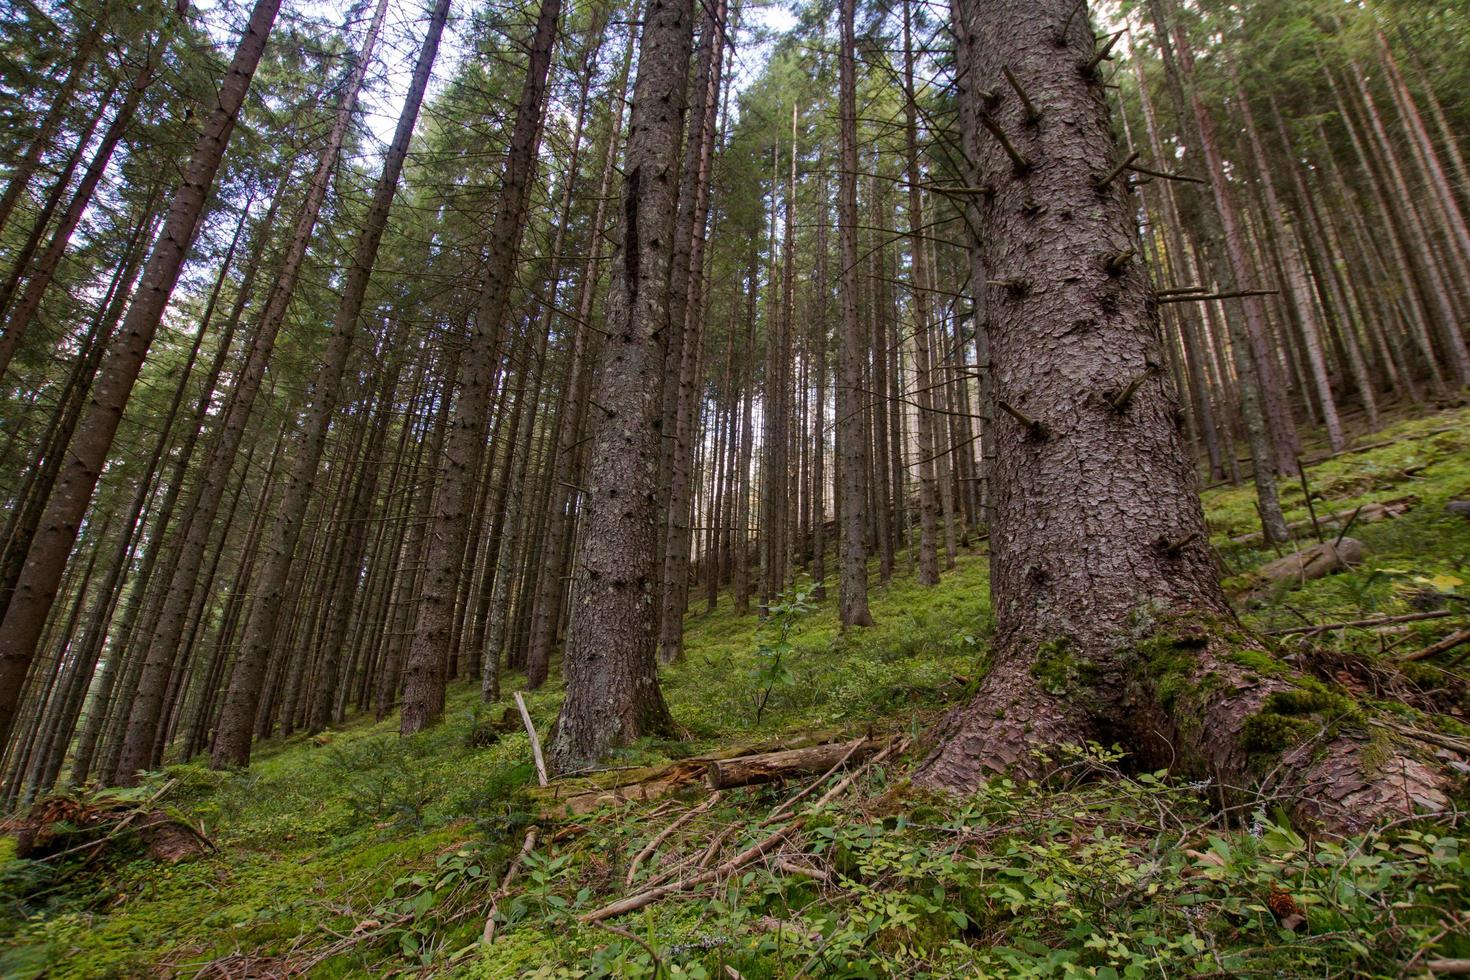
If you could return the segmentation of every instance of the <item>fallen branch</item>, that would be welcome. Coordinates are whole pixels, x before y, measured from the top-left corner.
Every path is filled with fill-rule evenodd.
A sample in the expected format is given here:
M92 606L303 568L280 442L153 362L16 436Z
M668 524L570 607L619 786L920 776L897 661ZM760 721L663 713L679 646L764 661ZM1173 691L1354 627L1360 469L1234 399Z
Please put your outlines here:
M1429 658L1448 651L1470 640L1470 629L1459 629L1437 642L1400 658L1401 662L1413 662Z
M1408 442L1421 440L1448 433L1457 433L1463 430L1458 427L1448 427L1430 430L1422 433L1404 435L1396 439L1382 441L1311 457L1300 461L1303 467L1311 466L1343 456L1356 454L1397 445ZM1203 486L1201 490L1208 490L1231 484L1231 480L1221 480ZM1254 474L1253 468L1247 469L1242 468L1241 473L1241 480L1250 480Z
M896 751L900 751L908 745L908 738L901 738L891 743L861 767L855 770L820 798L814 804L814 809L819 809L834 799L847 789L858 777Z
M1242 290L1205 294L1189 294L1157 297L1157 302L1162 305L1176 303L1204 301L1214 301L1238 298L1274 295L1279 291L1275 290L1258 290Z
M1394 723L1375 719L1369 723L1398 734L1459 753L1470 757L1470 741L1459 739L1439 733L1398 725Z
M537 829L533 827L528 830L521 849L508 868L493 896L482 935L482 942L487 945L493 942L497 928L495 918L500 901L507 896L521 865L534 848L537 837Z
M788 873L808 878L828 884L832 881L831 875L826 871L788 858L780 858L775 861L775 867Z
M1379 502L1369 503L1353 509L1348 509L1317 518L1321 528L1341 527L1346 531L1356 514L1356 523L1373 523L1401 516L1418 504L1418 498L1412 495ZM1230 538L1231 544L1246 544L1260 541L1263 537L1261 530ZM1294 536L1299 533L1314 528L1310 520L1300 520L1287 524L1288 533Z
M857 740L849 749L833 766L794 795L790 797L774 810L762 823L767 824L773 823L780 819L798 802L812 792L829 778L846 763L863 743L863 740Z
M653 854L655 850L677 830L698 815L710 809L719 799L721 794L716 792L703 803L688 810L651 839L645 847L633 858L625 879L625 887L630 887L642 862Z
M735 747L678 761L667 765L596 770L574 779L568 775L554 780L544 789L531 789L532 795L539 800L548 816L586 813L603 806L647 802L661 799L705 781L710 763L717 760L766 754L818 743L813 738ZM835 733L825 731L820 737L829 738ZM845 739L838 746L847 746Z
M792 776L832 770L854 755L865 756L877 750L882 743L876 740L859 739L852 743L837 743L765 754L745 756L710 762L707 769L707 779L711 789L723 789L780 780Z
M1252 595L1258 596L1269 590L1277 588L1299 587L1305 583L1357 565L1364 559L1364 547L1354 538L1342 538L1337 542L1317 544L1268 563L1246 575L1241 585L1234 590L1237 596Z
M1306 637L1344 628L1367 628L1443 618L1454 615L1455 610L1436 610L1420 613L1375 617L1363 619L1293 627L1269 631L1264 635L1273 636L1299 635Z
M657 979L663 971L663 963L655 949L646 941L629 931L607 923L593 920L590 924L630 941L642 947L650 956L653 966L653 979Z
M729 860L713 868L689 878L650 889L614 902L580 916L579 921L585 924L593 924L642 908L667 896L688 890L737 870L761 857L803 826L804 821L799 818L790 824L778 829Z

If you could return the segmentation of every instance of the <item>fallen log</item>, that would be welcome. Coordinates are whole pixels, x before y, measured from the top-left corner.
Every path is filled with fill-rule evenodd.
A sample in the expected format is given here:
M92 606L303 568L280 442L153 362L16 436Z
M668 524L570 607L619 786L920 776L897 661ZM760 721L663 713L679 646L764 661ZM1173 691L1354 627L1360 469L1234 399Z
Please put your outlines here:
M1400 517L1419 503L1417 496L1409 495L1380 502L1374 502L1317 518L1316 525L1309 519L1300 520L1287 524L1287 530L1292 537L1319 529L1323 532L1335 532L1352 520L1356 524L1374 523ZM1231 544L1247 544L1262 541L1263 534L1260 530L1230 538Z
M707 767L707 780L711 789L723 789L782 780L795 776L826 772L843 761L860 761L886 745L889 739L863 739L853 741L711 761Z
M1330 541L1309 547L1266 564L1245 576L1244 582L1235 590L1237 594L1258 596L1279 587L1297 588L1307 582L1350 567L1361 562L1365 554L1364 545L1354 538L1343 537L1336 541Z
M832 738L837 732L827 731L801 740L737 747L677 761L664 766L635 767L597 772L551 780L547 787L530 789L529 795L538 802L544 816L551 818L581 815L605 805L648 802L665 798L707 784L708 768L712 762L772 754L811 747L829 747L836 751L833 761L854 744L849 739L826 746L822 739ZM885 740L879 740L872 748L881 748Z

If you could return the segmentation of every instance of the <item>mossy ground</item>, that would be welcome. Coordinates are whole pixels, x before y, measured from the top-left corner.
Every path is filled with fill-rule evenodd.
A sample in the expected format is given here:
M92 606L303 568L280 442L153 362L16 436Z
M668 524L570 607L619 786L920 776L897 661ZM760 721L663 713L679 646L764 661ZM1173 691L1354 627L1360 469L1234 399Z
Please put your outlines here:
M0 976L276 975L305 966L315 978L410 973L462 976L922 976L1397 975L1431 956L1470 956L1470 941L1451 917L1470 904L1470 851L1461 853L1463 826L1438 825L1345 842L1302 840L1267 806L1216 815L1211 787L1115 772L1116 755L1102 750L1069 756L1057 780L1044 786L995 783L972 800L932 799L906 786L907 760L874 768L835 806L813 816L796 847L830 882L762 865L618 920L628 936L576 924L576 915L623 893L630 858L693 799L610 807L575 819L548 819L525 792L534 782L526 736L517 728L483 745L502 707L480 708L472 684L453 688L444 725L400 741L395 717L260 746L248 773L218 774L192 763L158 775L142 791L177 780L164 802L217 843L217 853L172 867L124 857L85 869L20 861L0 838ZM755 722L763 688L756 618L734 616L727 595L713 614L690 613L687 662L664 671L665 694L687 740L635 744L609 765L642 766L709 751L818 733L923 732L982 677L990 622L984 551L965 551L937 589L919 588L902 561L892 584L873 589L874 630L840 634L830 599L798 624L782 681ZM1443 511L1446 500L1470 497L1470 412L1413 421L1364 439L1391 445L1310 468L1319 515L1411 492L1421 503L1403 519L1353 529L1369 550L1364 566L1264 600L1245 617L1262 630L1456 604L1470 589L1470 522ZM1307 657L1318 682L1268 715L1284 724L1356 703L1462 735L1466 685L1433 663L1400 671L1389 660L1448 631L1432 620L1393 632L1342 631L1303 651L1294 641L1234 655L1263 676L1283 670L1279 656ZM763 835L759 823L792 787L735 790L676 835L638 873L635 890L670 861L696 857L727 827L726 856ZM1245 571L1275 554L1228 540L1254 526L1251 489L1222 487L1205 495L1214 541L1229 571ZM477 942L498 879L533 823L541 841L501 909L499 936L491 948ZM1267 906L1275 893L1290 894L1308 917L1303 933L1285 932ZM544 734L561 699L554 685L528 699ZM1066 685L1074 672L1060 651L1048 661L1050 682ZM1289 520L1307 516L1300 487L1283 484Z

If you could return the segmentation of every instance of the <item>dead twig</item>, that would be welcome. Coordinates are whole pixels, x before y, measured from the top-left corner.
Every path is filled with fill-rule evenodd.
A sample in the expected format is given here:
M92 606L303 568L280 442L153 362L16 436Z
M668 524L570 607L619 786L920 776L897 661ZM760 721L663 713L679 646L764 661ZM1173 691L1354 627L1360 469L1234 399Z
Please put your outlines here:
M721 798L721 793L716 790L708 799L698 806L688 810L651 839L639 853L633 858L625 879L625 887L631 887L641 863L655 852L659 846L681 827L698 815L710 809Z
M532 749L534 762L540 787L544 788L548 786L548 776L539 738L521 692L516 692L514 699L529 737Z
M1435 610L1428 612L1390 616L1373 617L1364 619L1336 622L1307 626L1299 626L1269 631L1264 635L1273 636L1301 635L1303 638L1343 628L1368 628L1449 617L1454 614L1454 610Z
M534 848L538 833L537 828L533 827L528 830L521 849L508 868L493 896L482 934L482 942L487 945L493 943L497 927L495 919L500 901L507 896L521 865Z
M743 867L761 857L803 826L805 820L798 818L788 825L778 829L722 864L694 876L654 888L626 897L580 916L579 921L585 924L594 924L647 906L667 896L692 889L697 886L714 880Z
M1460 645L1470 641L1470 629L1458 629L1437 642L1399 658L1401 662L1413 662L1429 658L1448 651ZM1457 656L1452 664L1464 659L1466 655Z

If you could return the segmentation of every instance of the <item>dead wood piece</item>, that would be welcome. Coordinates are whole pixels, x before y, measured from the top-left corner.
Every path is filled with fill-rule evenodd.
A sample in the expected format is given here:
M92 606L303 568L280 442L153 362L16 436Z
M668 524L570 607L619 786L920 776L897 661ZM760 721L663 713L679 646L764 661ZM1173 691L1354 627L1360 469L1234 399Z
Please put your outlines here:
M688 810L652 838L631 862L625 880L625 887L631 887L640 865L669 837L682 826L698 815L710 809L719 799L721 794L717 791L703 803Z
M1358 620L1342 621L1320 624L1308 624L1270 631L1264 635L1273 636L1299 635L1305 638L1338 629L1349 628L1369 629L1448 617L1456 613L1452 610L1435 610L1425 612L1392 616L1372 617Z
M531 744L539 785L544 788L548 785L548 776L539 737L524 700L523 696L520 692L516 692L514 699L520 714Z
M624 768L620 770L607 770L554 780L545 789L532 789L529 794L540 801L543 812L549 817L584 814L605 805L614 806L662 799L687 789L705 778L708 765L713 761L770 753L820 744L833 737L834 732L826 731L801 738L750 746L739 746L678 761L665 766Z
M799 818L790 824L778 829L729 860L711 869L691 877L659 886L619 900L582 915L578 920L586 924L594 923L640 909L669 895L688 890L733 872L756 860L778 845L801 828L804 821Z
M1361 542L1354 538L1342 537L1338 541L1321 543L1268 563L1249 575L1243 593L1261 594L1281 585L1297 587L1307 582L1350 567L1361 562L1366 552Z
M842 762L865 758L884 746L885 740L860 739L853 742L841 743L712 761L707 768L707 779L711 789L722 789L781 780L795 776L826 772Z
M832 880L830 873L826 871L798 861L783 857L775 861L775 866L782 871L799 876L830 884Z
M501 900L508 896L510 888L514 882L520 867L535 847L538 832L537 828L533 827L527 831L522 847L508 868L493 896L482 933L482 942L487 945L494 941L497 926L495 917Z
M1409 495L1384 501L1369 503L1362 506L1319 517L1317 523L1322 529L1335 529L1346 526L1347 522L1355 519L1356 524L1374 523L1400 517L1419 503L1417 496ZM1288 532L1293 536L1315 530L1311 520L1298 520L1287 525ZM1261 530L1232 537L1231 542L1237 544L1246 544L1261 541L1263 536Z
M1460 629L1453 632L1439 641L1400 658L1404 662L1413 662L1429 658L1448 651L1460 645L1470 641L1470 629Z
M814 808L819 809L846 791L856 780L870 769L889 756L901 752L907 748L909 740L905 737L896 739L891 742L862 766L850 773L815 802Z

